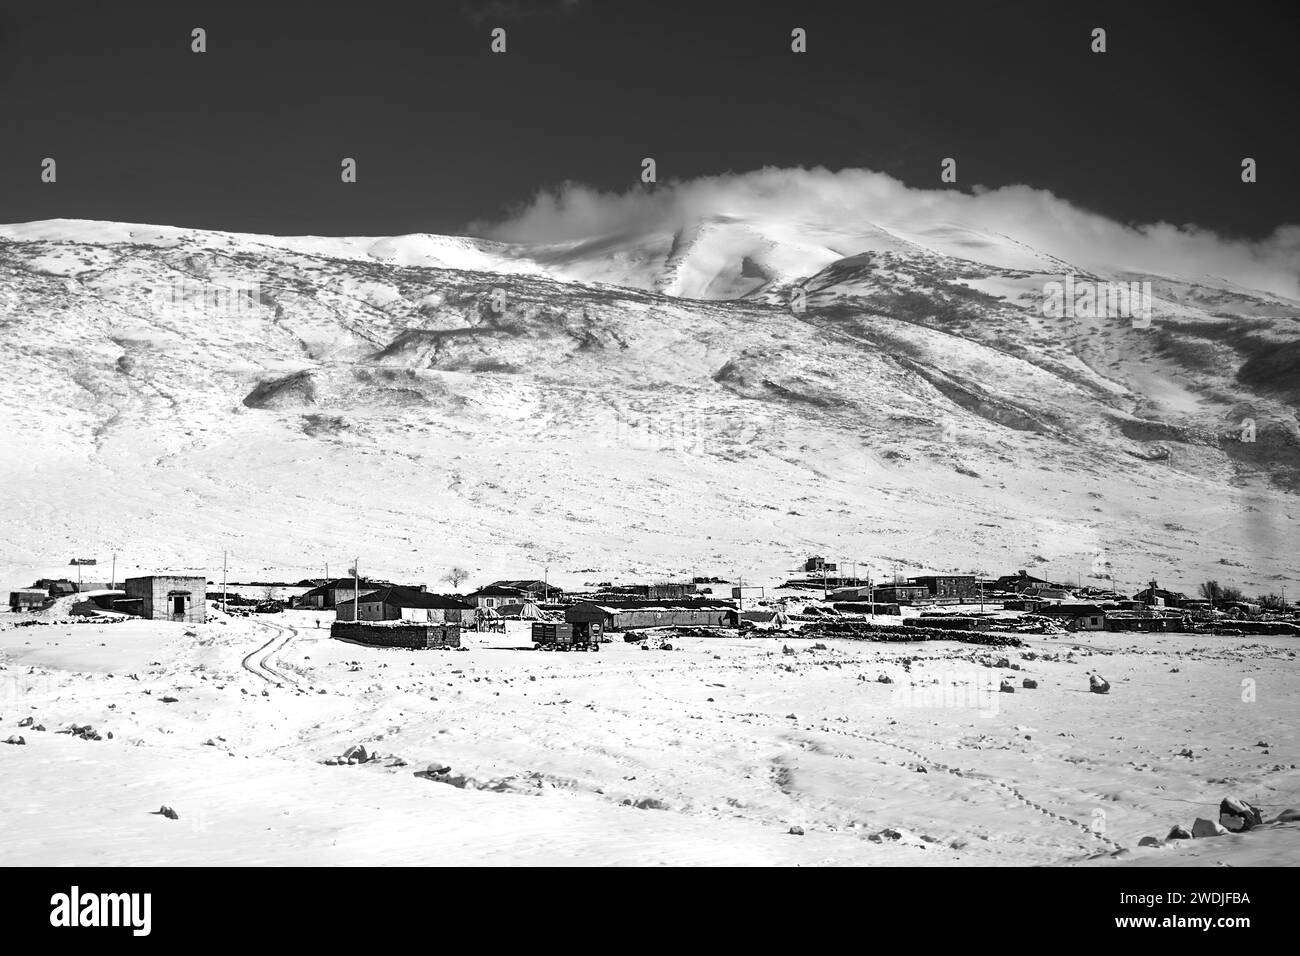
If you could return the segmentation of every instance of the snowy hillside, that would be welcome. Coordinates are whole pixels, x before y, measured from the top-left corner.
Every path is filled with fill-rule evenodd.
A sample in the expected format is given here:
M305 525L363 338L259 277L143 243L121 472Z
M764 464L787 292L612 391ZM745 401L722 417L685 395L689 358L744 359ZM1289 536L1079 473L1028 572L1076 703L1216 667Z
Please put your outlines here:
M1045 282L1091 274L1013 240L959 224L914 232L868 224L847 237L798 223L709 219L682 231L542 246L424 235L383 238L272 237L66 220L0 227L0 372L4 377L0 590L65 570L69 556L119 554L119 570L192 568L218 574L222 549L231 551L233 575L313 576L358 554L371 574L434 583L454 564L473 571L470 583L549 570L556 583L695 573L775 580L810 552L885 571L1037 569L1060 578L1110 577L1129 590L1153 576L1176 587L1213 577L1255 593L1300 585L1300 452L1296 416L1300 303L1199 277L1155 278L1151 324L1046 317L1040 307ZM806 311L789 308L797 287L807 291ZM1241 441L1244 419L1253 420L1255 442Z

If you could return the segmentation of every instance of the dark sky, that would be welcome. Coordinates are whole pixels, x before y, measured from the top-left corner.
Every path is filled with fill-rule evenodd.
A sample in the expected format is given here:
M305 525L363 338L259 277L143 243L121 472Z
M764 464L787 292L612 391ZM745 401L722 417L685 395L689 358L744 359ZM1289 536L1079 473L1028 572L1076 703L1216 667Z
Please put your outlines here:
M380 235L415 231L458 232L471 220L499 216L543 188L569 179L619 191L637 182L642 156L655 156L661 181L778 165L860 166L886 172L913 186L938 187L940 159L956 157L961 188L1027 183L1126 222L1196 223L1235 236L1261 236L1300 217L1296 55L1300 5L1293 2L962 3L946 8L915 2L564 2L560 0L333 4L99 0L85 3L8 3L0 15L0 222L66 217L119 220L259 232ZM489 52L489 31L498 24L508 30L508 53ZM1109 52L1092 55L1089 34L1095 25L1107 28ZM789 53L790 29L808 29L809 53ZM1259 183L1240 183L1243 156L1259 162ZM358 183L340 183L340 160L358 159ZM208 53L190 53L190 30L207 28ZM57 159L58 183L40 183L40 162Z

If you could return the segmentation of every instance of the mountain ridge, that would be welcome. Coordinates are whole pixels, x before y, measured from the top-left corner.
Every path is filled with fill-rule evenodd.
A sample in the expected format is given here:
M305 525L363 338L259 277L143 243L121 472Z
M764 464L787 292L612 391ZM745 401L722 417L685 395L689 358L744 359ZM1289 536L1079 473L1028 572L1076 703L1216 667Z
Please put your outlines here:
M0 270L6 445L31 451L2 472L13 508L0 523L10 547L0 585L18 586L55 560L51 548L138 551L144 566L182 564L230 548L251 572L267 567L311 568L311 555L366 551L391 575L437 577L453 563L479 570L605 567L612 576L725 571L775 579L802 553L842 552L866 564L909 554L916 569L1058 567L1067 575L1201 578L1240 565L1248 588L1300 580L1295 553L1300 446L1287 368L1268 365L1300 339L1300 308L1279 296L1204 285L1192 279L1155 279L1151 329L1110 318L1087 323L1042 315L1042 288L1061 261L1021 252L1014 268L903 245L854 253L797 276L826 256L806 245L758 260L734 235L804 235L789 224L713 222L671 259L672 236L627 236L606 266L590 245L565 259L530 258L524 246L455 237L289 238L81 221L0 226ZM202 301L220 287L257 290L241 308ZM668 295L663 289L707 292L711 285L728 299ZM731 281L748 268L767 270L750 285ZM1254 442L1238 441L1242 420L1254 421ZM999 260L1010 240L975 252ZM796 286L807 295L802 313L789 305Z

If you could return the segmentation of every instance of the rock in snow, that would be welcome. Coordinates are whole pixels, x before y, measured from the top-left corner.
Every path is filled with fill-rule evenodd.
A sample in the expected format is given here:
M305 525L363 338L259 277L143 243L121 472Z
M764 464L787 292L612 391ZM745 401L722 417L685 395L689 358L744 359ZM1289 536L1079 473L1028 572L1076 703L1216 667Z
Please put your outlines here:
M1192 829L1192 835L1196 838L1203 838L1227 834L1229 831L1219 824L1213 821L1202 818L1197 818L1194 822Z
M1219 821L1221 825L1231 831L1237 832L1249 830L1262 824L1262 816L1259 810L1242 800L1232 797L1227 797L1221 802L1219 812Z

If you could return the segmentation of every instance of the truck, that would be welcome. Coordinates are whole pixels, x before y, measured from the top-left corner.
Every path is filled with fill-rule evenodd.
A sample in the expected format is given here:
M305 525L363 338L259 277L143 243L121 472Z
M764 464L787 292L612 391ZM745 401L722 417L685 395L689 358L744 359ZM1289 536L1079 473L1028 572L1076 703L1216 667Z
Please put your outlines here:
M601 639L601 624L593 622L568 623L564 622L533 622L531 632L531 639L537 650L552 651L585 651L598 652Z

